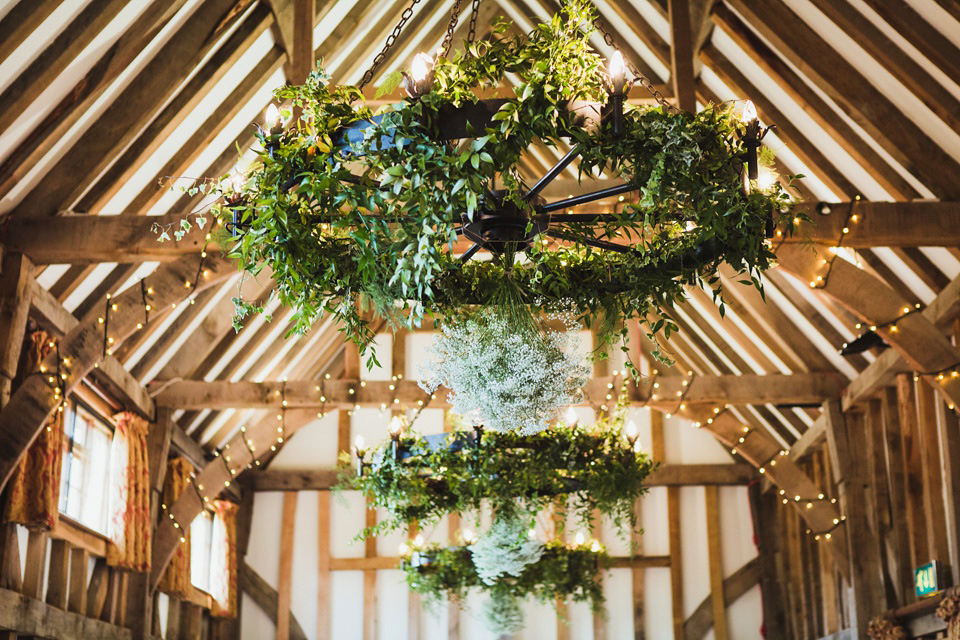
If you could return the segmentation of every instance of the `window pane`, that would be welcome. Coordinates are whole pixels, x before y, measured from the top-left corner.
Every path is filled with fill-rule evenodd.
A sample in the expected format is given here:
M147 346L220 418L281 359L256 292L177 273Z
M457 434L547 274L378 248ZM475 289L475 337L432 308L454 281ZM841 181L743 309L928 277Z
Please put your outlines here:
M106 535L107 512L106 505L107 488L110 471L110 461L109 454L112 431L108 424L83 406L72 399L65 423L65 450L61 488L60 509L62 513L95 531Z
M199 589L209 592L211 535L212 523L210 515L205 511L200 515L196 517L190 527L191 541L191 583Z

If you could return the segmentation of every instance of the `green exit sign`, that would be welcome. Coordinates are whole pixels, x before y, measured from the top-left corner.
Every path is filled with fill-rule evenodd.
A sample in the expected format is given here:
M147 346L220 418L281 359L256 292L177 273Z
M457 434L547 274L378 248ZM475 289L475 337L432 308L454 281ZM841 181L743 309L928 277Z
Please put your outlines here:
M939 564L936 560L915 569L915 592L917 597L920 598L932 595L936 593L940 590L939 579Z

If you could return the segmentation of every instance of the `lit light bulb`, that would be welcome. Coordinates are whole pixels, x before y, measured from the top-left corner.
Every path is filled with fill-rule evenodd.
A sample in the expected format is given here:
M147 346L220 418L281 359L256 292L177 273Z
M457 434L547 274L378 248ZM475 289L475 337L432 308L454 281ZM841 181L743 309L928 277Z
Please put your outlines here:
M465 543L469 545L477 541L476 535L473 531L469 529L465 529L462 534L462 537Z
M354 446L355 444L355 448L358 452L365 450L365 441L362 435L358 434L355 439Z
M420 51L414 58L411 65L411 74L415 83L421 83L428 77L433 61L430 56Z
M577 546L581 546L585 543L585 538L583 533L578 531L575 537L575 543Z
M636 442L638 435L638 430L637 426L633 420L629 420L627 424L625 430L625 434L628 441L632 444Z
M751 100L747 100L744 105L741 112L741 118L743 121L748 123L758 118L757 111L754 104Z
M267 108L265 114L265 122L267 129L271 130L280 126L280 112L276 105L271 103Z
M565 417L565 421L566 425L572 427L577 425L578 421L578 417L575 410L572 406L569 406L566 412Z
M414 547L422 547L424 544L424 540L423 535L419 534L414 538L413 543Z
M402 431L402 423L399 417L393 417L389 424L388 429L391 439L397 439Z
M531 540L536 538L536 532L535 528L531 528L528 532L528 536Z
M615 91L623 91L623 87L626 77L626 66L624 58L620 50L615 50L609 60L609 72L611 81L614 86Z
M769 169L765 169L760 172L757 180L757 184L760 190L766 191L773 187L777 181L777 177L775 173Z
M591 546L591 551L594 553L598 553L601 549L601 547L599 541L595 540L593 540Z
M410 550L409 547L405 542L401 542L398 546L398 554L401 556L407 556Z
M236 172L231 175L230 182L231 187L234 192L241 192L245 184L245 180L243 176L240 172Z

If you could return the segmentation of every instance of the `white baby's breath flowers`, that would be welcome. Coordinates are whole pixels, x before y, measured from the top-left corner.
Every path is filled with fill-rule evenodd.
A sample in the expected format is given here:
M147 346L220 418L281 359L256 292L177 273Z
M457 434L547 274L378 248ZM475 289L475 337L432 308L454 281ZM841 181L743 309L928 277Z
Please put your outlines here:
M479 576L486 585L494 585L503 575L519 576L527 566L538 561L543 554L544 544L528 535L529 528L518 517L498 517L486 534L470 547L472 554L472 560Z
M518 324L510 321L495 308L489 308L467 320L443 325L432 348L433 359L420 369L420 386L431 393L442 385L451 390L450 399L453 411L470 417L485 428L499 432L514 431L527 435L542 431L558 419L561 411L568 405L579 401L581 390L589 374L586 358L579 350L579 338L574 332L577 327L573 314L554 314L548 319L563 323L564 330L544 329L532 323Z

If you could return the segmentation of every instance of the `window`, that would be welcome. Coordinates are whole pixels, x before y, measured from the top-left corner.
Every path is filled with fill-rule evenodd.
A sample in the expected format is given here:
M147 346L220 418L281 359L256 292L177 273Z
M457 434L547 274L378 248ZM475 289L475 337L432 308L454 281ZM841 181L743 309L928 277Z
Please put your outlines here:
M59 511L77 522L99 533L106 535L108 515L107 502L112 430L108 423L75 399L71 399L66 410L64 426L64 454L62 460L62 470Z
M191 581L194 586L203 591L210 593L211 575L211 557L214 516L205 510L194 519L190 526Z

